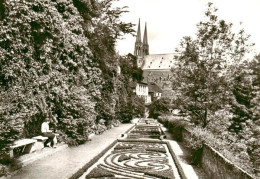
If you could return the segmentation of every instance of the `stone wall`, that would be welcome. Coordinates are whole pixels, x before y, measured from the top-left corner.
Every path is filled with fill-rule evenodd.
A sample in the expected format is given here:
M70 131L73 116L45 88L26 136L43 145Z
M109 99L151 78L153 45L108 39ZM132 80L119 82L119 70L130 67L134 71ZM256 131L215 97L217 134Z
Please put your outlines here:
M212 147L206 144L204 144L202 155L201 162L202 167L207 174L209 178L214 179L235 179L233 178L240 179L253 179L253 177L252 176L242 169L235 165L221 154ZM182 139L184 143L187 143L189 138L191 137L191 132L187 129L183 129L182 134Z
M201 163L202 166L205 172L208 174L209 178L214 179L221 179L219 178L228 179L235 179L233 178L240 179L250 179L254 178L252 177L246 172L232 163L221 154L213 148L205 144L203 148Z

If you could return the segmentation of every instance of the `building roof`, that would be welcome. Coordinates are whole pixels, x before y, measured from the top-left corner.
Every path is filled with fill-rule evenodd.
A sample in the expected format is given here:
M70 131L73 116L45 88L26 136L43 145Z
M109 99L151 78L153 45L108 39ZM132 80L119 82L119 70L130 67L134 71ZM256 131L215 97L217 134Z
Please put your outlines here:
M141 82L129 82L128 84L130 88L135 88L137 84L141 84L147 86L148 85L147 82L143 81L139 81Z
M137 83L141 84L148 85L146 81L145 83L145 81L144 80Z
M153 92L153 93L157 92L162 93L162 91L160 87L154 83L148 83L148 86L149 92Z
M159 70L155 69L151 70L146 69L148 70L143 70L143 78L145 79L150 76L159 77L168 77L173 75L173 72L172 71L168 69L169 70Z
M144 63L142 68L143 70L147 70L150 69L150 70L154 69L159 70L169 70L175 65L174 56L176 54L172 53L169 53L171 54L156 54L148 55L144 56Z

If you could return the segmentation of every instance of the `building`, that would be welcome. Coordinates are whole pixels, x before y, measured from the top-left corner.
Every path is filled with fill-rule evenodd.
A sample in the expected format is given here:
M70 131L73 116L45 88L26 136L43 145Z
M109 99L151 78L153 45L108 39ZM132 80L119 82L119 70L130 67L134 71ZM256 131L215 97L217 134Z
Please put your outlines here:
M162 54L149 54L149 48L147 32L147 24L145 24L145 28L144 32L143 41L141 39L140 20L139 18L139 22L137 32L134 54L137 58L137 66L143 70L143 76L144 80L148 83L153 83L157 85L158 87L162 89L162 92L161 90L163 96L167 96L170 94L172 95L172 84L171 80L173 76L172 68L174 68L176 64L174 60L174 53Z
M133 91L137 96L141 97L145 100L145 104L149 104L153 101L161 98L162 94L162 91L159 86L154 83L139 82L131 85L132 86L134 90Z
M148 96L150 97L147 97L151 99L150 102L161 98L162 94L162 91L159 86L154 83L148 83Z
M142 97L145 101L146 104L151 103L151 98L149 96L148 84L144 82L139 82L137 83L136 83L134 92L135 92L137 96Z

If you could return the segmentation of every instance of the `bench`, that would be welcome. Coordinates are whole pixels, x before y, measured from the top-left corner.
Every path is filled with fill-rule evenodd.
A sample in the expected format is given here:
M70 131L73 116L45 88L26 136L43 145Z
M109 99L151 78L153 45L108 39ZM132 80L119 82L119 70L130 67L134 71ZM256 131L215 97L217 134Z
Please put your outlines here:
M10 146L10 157L13 158L14 156L14 149L16 148L23 147L22 152L23 153L30 153L32 152L32 148L35 142L37 142L37 140L33 139L21 139L23 140L19 140L15 142L13 146Z
M44 143L48 138L49 137L40 136L36 136L31 139L34 139L38 141L33 145L33 150L32 148L33 151L40 150L44 148Z

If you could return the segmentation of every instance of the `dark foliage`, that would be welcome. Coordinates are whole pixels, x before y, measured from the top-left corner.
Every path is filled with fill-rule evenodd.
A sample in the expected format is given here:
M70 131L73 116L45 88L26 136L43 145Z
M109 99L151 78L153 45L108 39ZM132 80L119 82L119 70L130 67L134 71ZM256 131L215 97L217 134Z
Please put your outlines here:
M6 1L0 0L0 7L0 100L0 130L1 156L8 151L10 145L17 139L39 135L42 121L47 117L51 118L51 127L61 135L60 139L72 145L81 144L88 140L88 135L92 133L99 133L115 122L115 107L120 95L127 98L128 94L117 93L123 83L117 75L118 60L119 56L115 53L115 41L124 33L131 33L133 24L124 23L119 20L120 14L127 12L122 8L112 8L112 0L94 1L90 0L44 1L39 0L33 1L19 1L11 0ZM98 123L104 118L105 123ZM124 118L130 118L131 113ZM128 109L128 102L124 108ZM123 111L118 113L125 113L125 109Z
M149 117L151 117L157 119L160 115L169 113L169 110L171 106L170 102L172 102L169 99L165 98L160 98L160 99L153 101L152 104L149 105Z

